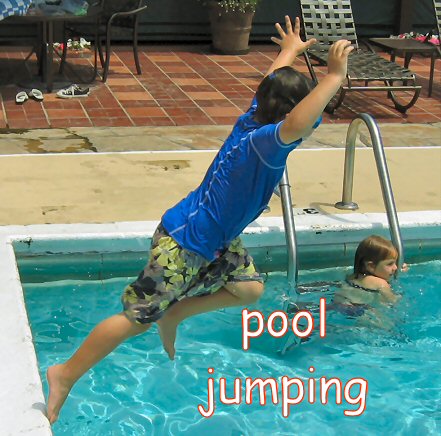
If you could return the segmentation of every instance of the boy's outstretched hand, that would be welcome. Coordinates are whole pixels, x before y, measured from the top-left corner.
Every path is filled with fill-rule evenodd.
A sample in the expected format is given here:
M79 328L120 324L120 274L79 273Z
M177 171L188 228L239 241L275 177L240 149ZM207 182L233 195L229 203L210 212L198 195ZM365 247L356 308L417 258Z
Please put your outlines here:
M298 55L302 53L309 48L312 44L316 43L316 39L311 39L307 41L303 41L300 37L300 21L298 17L295 20L294 30L290 19L286 14L285 19L286 32L278 22L275 26L279 34L280 38L275 37L271 37L272 41L280 46L280 52L266 73L266 76L272 73L276 69L286 66L291 66Z
M300 37L300 21L298 17L296 17L293 30L292 25L289 15L285 15L285 21L286 33L280 24L276 22L275 26L281 38L271 37L271 40L280 46L281 51L286 50L286 49L295 51L296 56L302 53L309 48L309 47L317 42L316 39L313 38L307 41L303 41Z
M328 62L328 75L334 75L339 76L342 80L346 77L347 71L347 67L348 55L354 48L348 40L338 40L331 46L329 50L327 64Z

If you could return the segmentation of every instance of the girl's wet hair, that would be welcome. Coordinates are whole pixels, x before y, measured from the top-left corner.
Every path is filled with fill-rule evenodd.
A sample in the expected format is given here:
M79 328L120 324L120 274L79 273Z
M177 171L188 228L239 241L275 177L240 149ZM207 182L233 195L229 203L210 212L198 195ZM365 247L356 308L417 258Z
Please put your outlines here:
M380 236L373 235L364 239L358 246L355 254L354 265L354 274L367 274L366 265L370 260L375 265L384 260L390 258L397 258L398 254L397 250L391 241Z
M304 97L310 93L314 86L312 81L299 72L290 67L286 66L275 70L274 72L264 78L260 84L256 92L257 106L255 117L256 121L263 124L269 124L281 121Z

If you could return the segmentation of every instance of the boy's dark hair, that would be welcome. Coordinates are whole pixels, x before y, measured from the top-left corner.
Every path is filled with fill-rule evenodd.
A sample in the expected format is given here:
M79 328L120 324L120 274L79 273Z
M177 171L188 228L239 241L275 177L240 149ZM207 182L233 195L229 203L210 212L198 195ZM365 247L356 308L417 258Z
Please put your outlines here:
M367 274L366 263L370 261L375 265L384 260L390 258L397 258L398 254L397 250L391 241L380 236L372 235L360 242L356 251L354 261L354 274Z
M313 82L301 73L288 66L276 69L262 80L256 92L257 108L254 119L258 122L264 124L269 124L281 121L314 87Z

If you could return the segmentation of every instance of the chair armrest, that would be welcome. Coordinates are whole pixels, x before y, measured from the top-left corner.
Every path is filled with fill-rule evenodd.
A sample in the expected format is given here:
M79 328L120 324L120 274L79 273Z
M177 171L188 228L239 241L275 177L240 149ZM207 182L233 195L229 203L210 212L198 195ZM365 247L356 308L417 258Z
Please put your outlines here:
M147 9L147 6L144 6L130 11L122 12L116 12L113 14L111 16L108 21L109 22L113 21L115 18L124 16L128 16L132 15L137 14Z

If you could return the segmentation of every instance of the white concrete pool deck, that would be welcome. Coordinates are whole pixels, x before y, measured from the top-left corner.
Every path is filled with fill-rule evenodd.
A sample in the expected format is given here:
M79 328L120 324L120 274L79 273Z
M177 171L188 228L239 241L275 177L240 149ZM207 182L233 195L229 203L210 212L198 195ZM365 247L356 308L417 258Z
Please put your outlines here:
M228 133L229 127L150 128L42 130L0 133L0 201L3 206L0 210L0 304L4 311L0 323L0 339L2 344L0 410L1 435L50 435L50 428L41 411L44 403L38 371L12 244L14 240L27 237L38 238L124 237L149 234L165 209L181 198L199 182L223 139ZM323 125L313 138L291 154L288 164L294 206L300 228L320 229L324 226L343 229L348 225L372 226L376 224L387 225L381 193L372 150L364 145L367 141L364 135L357 143L353 198L361 206L357 213L336 210L333 205L341 199L346 125ZM414 125L390 124L380 125L397 209L402 219L409 225L441 222L441 125ZM270 203L271 211L247 231L263 231L271 225L280 228L281 201L276 197ZM311 217L304 209L314 209Z
M82 128L61 130L40 130L0 134L0 175L2 186L0 193L0 225L18 224L91 223L152 220L159 219L164 210L183 197L199 183L216 151L229 131L229 127L204 127L198 128L141 128L99 129ZM441 209L441 123L422 125L389 124L380 126L398 211ZM294 208L315 208L325 214L346 213L333 208L334 203L341 199L343 174L344 148L347 125L322 125L315 134L290 155L288 164ZM362 129L361 140L357 141L353 197L360 207L359 212L384 212L384 207L372 149L365 146L368 142L366 132ZM274 198L269 216L281 216L279 198Z

